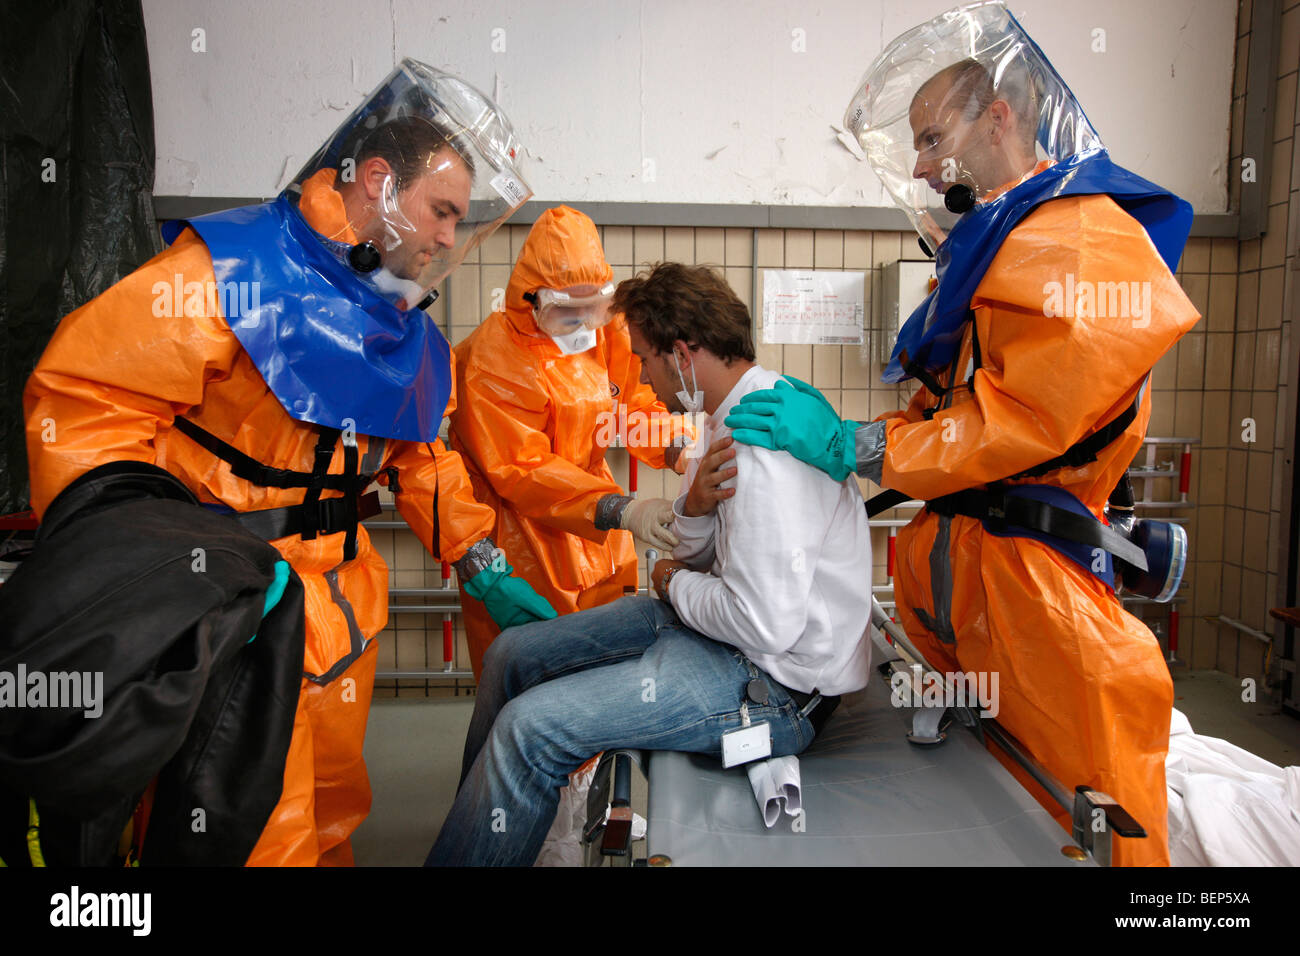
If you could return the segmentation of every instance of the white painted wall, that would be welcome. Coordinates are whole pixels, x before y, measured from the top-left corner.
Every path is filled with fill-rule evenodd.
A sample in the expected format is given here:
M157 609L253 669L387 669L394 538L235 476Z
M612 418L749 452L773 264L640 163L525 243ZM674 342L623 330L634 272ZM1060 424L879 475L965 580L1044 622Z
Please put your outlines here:
M272 196L403 55L463 76L499 100L529 153L525 173L539 200L876 206L888 204L873 174L836 142L830 124L838 124L857 81L886 41L955 4L954 0L825 0L816 4L768 0L481 0L473 4L431 0L143 0L154 91L159 195ZM1236 3L1222 0L1012 0L1011 7L1071 86L1118 162L1188 198L1198 212L1224 212ZM1106 29L1107 52L1092 53L1092 30ZM192 51L192 30L205 30L206 53ZM793 52L792 32L803 30L807 52ZM504 30L505 51L493 51L494 30ZM646 160L654 161L654 180L645 181Z

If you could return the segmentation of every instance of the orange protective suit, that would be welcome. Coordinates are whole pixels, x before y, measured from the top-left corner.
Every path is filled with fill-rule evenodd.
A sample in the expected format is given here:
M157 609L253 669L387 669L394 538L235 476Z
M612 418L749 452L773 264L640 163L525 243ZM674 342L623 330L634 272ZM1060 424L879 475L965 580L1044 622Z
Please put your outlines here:
M211 257L201 240L188 228L172 246L61 322L28 383L24 394L33 506L38 516L69 482L98 465L118 459L155 463L178 477L205 503L222 503L242 512L300 504L304 490L259 487L234 476L228 465L173 428L174 417L184 416L264 464L310 472L318 432L286 414L210 298L160 299L161 290L196 281L209 290L214 279ZM356 558L343 562L344 534L285 538L272 542L303 579L306 611L305 672L285 771L283 792L249 860L249 865L351 864L349 836L369 812L370 787L361 755L378 651L373 638L387 623L387 567L360 527ZM492 512L475 500L459 455L442 447L357 435L362 473L393 466L399 475L398 508L425 547L454 561L491 532ZM308 183L300 209L318 232L353 242L340 195L331 188L333 172L326 169ZM433 541L434 486L438 486L441 541ZM329 472L342 473L344 450L338 445Z
M923 387L905 411L887 417L882 485L926 500L995 481L1050 460L1127 409L1157 360L1200 318L1139 224L1105 195L1057 199L1039 206L1007 236L971 300L983 367L973 373L973 392L965 386L973 354L969 325L957 361L937 377L943 387L958 386L941 402ZM1030 538L988 535L975 517L944 517L926 509L898 534L897 585L899 623L938 670L998 673L1000 720L1069 790L1082 783L1110 794L1147 829L1147 840L1117 839L1115 862L1124 865L1167 865L1165 762L1173 697L1172 683L1157 640L1094 576L1050 547ZM1057 485L1071 492L1099 517L1110 493L1139 450L1150 416L1149 390L1136 420L1090 464L1016 482ZM1045 314L1049 283L1066 283L1069 274L1077 291L1084 283L1149 282L1150 295L1145 316L1095 318ZM1005 757L1003 761L1068 829L1069 815ZM940 407L929 421L922 410Z
M631 533L622 530L598 531L594 523L597 502L607 494L623 494L605 460L605 449L620 420L619 405L625 408L629 452L654 468L664 468L664 446L683 431L680 417L671 418L650 387L640 384L641 364L631 351L628 330L621 315L597 331L597 346L585 352L567 356L537 325L524 293L583 285L602 286L613 278L593 222L581 212L561 206L543 212L522 247L507 288L504 311L494 312L456 348L458 405L451 418L451 445L463 455L477 497L496 511L495 542L508 554L515 571L561 614L604 604L621 597L624 587L635 587L637 561ZM480 674L483 654L499 630L481 605L462 591L462 609L474 675Z

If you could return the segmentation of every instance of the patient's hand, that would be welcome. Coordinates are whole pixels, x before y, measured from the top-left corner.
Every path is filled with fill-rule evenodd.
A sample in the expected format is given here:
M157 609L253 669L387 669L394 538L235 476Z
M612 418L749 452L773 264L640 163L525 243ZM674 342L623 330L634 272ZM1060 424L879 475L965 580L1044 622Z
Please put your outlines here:
M663 580L669 570L675 568L685 570L692 570L689 566L679 561L665 558L657 561L652 571L652 585L656 593L660 595L663 600L668 601L667 595L663 592Z
M712 513L720 501L734 496L735 488L720 488L721 483L737 475L737 468L727 466L727 462L735 458L736 452L732 447L734 440L730 435L712 443L701 463L683 504L684 514L690 517L700 517Z
M665 448L665 463L667 467L679 475L684 475L686 471L687 461L687 455L685 454L686 446L678 445L673 445Z

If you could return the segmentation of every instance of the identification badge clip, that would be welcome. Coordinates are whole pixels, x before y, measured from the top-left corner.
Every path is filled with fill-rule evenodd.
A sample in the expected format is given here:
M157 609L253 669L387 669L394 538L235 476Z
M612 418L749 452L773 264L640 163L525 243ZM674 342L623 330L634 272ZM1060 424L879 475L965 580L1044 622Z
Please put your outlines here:
M727 768L770 757L771 753L771 739L768 722L751 724L748 709L748 701L741 703L740 712L743 724L740 728L724 733L721 738L723 767Z

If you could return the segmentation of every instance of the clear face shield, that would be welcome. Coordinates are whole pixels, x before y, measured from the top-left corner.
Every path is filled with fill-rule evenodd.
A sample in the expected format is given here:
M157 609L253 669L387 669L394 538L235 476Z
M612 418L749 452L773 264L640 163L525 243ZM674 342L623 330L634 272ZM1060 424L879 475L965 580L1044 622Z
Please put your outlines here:
M285 190L301 209L338 202L330 191L340 197L354 239L345 234L324 236L327 245L376 291L403 310L424 305L437 293L433 289L532 194L516 166L517 142L510 124L492 100L462 80L411 59L404 59L389 77L346 120Z
M927 248L933 254L960 215L1022 181L1043 161L1057 162L1103 145L1073 95L1040 50L1001 2L973 4L948 12L899 36L878 56L863 77L845 114L845 127L861 145L868 161L895 203L906 212Z

